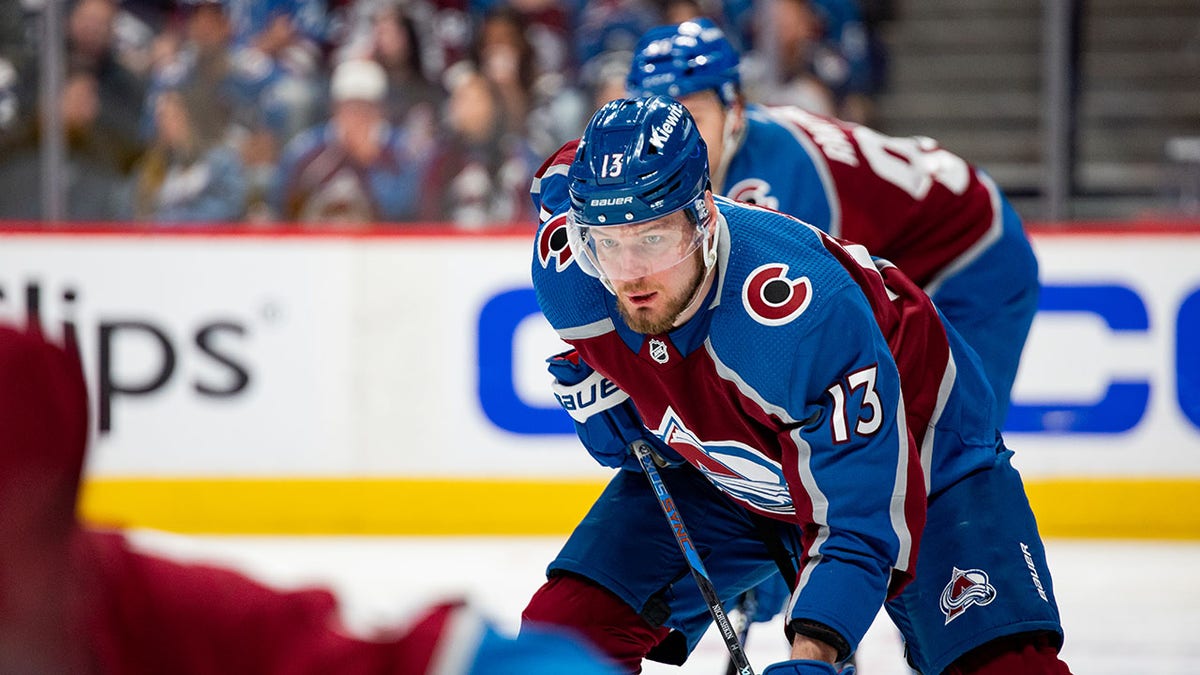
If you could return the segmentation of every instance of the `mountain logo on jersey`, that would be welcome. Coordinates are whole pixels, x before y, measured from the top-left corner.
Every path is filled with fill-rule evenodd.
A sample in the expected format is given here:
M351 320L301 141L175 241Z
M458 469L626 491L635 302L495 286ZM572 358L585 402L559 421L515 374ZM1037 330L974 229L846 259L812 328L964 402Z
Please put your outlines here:
M734 200L764 207L773 210L779 210L779 200L770 194L771 184L760 178L746 178L734 184L726 196Z
M942 612L946 617L944 624L948 624L963 613L972 605L984 606L989 604L995 599L997 592L994 586L990 584L987 573L979 569L961 570L953 566L952 578L942 591L939 604Z
M787 278L788 266L782 263L769 263L756 268L747 278L743 286L742 298L744 306L752 318L763 325L776 326L788 323L804 312L812 299L812 285L809 279L803 276L795 280Z
M547 268L552 260L555 261L555 271L560 272L567 268L574 258L569 244L567 230L567 214L563 213L549 220L539 234L537 245L538 259L543 268Z
M764 513L791 515L794 511L781 466L750 446L734 441L704 441L687 428L672 408L668 407L655 433L698 470L715 486L736 500Z

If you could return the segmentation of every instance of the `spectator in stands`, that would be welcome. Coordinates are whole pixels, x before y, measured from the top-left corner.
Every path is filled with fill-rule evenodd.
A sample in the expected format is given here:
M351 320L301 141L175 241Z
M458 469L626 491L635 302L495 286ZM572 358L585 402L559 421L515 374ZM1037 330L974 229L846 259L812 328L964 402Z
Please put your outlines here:
M858 0L866 35L866 48L869 73L869 78L866 85L866 92L873 99L888 88L890 75L890 54L881 34L883 27L894 20L897 15L896 0Z
M586 0L575 33L575 46L579 63L586 63L593 58L607 51L633 51L639 38L645 31L661 22L658 9L646 0Z
M874 113L873 97L881 87L874 69L879 56L879 45L872 46L868 26L864 22L856 0L771 0L766 6L770 16L769 24L775 31L771 54L764 47L767 41L759 40L757 49L749 55L746 65L749 87L757 99L769 104L794 105L820 114L837 116L842 119L862 124L870 122ZM755 83L755 78L765 78L778 81Z
M236 135L232 127L235 110L239 104L231 53L231 26L223 5L218 1L186 0L182 4L183 33L168 32L160 37L155 45L150 88L143 114L144 135L148 138L154 135L157 122L158 98L163 92L180 92L193 106L190 111L194 122L204 125L223 137Z
M285 143L319 118L321 109L321 40L324 34L324 3L319 0L224 0L232 23L234 44L233 59L239 96L258 114L241 120L252 130L268 130L279 144Z
M156 38L167 31L168 21L178 14L178 0L119 0L119 9L113 21L113 47L117 60L144 83L148 82L153 61Z
M138 128L138 117L146 92L145 82L122 64L117 57L114 39L114 23L119 9L116 0L81 0L70 12L66 26L67 50L67 68L69 72L90 74L96 84L98 108L94 122L104 134L118 136L117 142L127 146L137 146L141 141ZM126 173L133 167L129 161L123 168Z
M441 86L428 78L424 69L421 41L415 22L400 6L389 2L385 4L374 14L371 25L370 56L382 65L388 77L388 92L385 104L387 116L390 122L402 128L414 139L423 138L431 142L436 130L435 118L446 98L445 93Z
M533 217L526 189L539 162L524 138L510 131L511 127L505 120L506 110L496 85L481 74L463 69L453 76L446 118L447 126L436 160L427 175L425 193L439 196L426 202L425 219L452 222L466 230L524 221Z
M469 58L475 68L496 86L506 110L506 119L510 133L524 136L537 154L559 147L565 140L575 137L584 123L587 111L582 93L568 85L568 80L562 75L566 46L555 46L560 38L552 23L532 23L525 14L506 4L496 4L485 14L476 33ZM543 15L538 15L539 20L549 20ZM538 43L532 42L536 34Z
M142 124L147 139L155 135L157 98L161 92L179 91L189 103L192 122L213 131L214 137L238 150L247 186L246 217L257 222L272 218L267 202L270 185L278 162L281 139L260 120L262 115L286 117L286 113L276 112L287 105L283 102L268 100L259 101L247 95L248 88L242 82L243 76L235 66L233 28L226 6L221 0L180 0L181 32L172 30L160 35L156 41L151 91L146 103Z
M236 40L232 9L229 0L179 0L184 35L160 37L150 94L142 117L145 136L153 135L157 96L163 91L178 90L200 107L193 110L195 122L211 120L223 128L222 137L240 151L249 189L250 218L267 219L265 202L270 180L279 161L279 148L301 129L315 123L320 95L315 59L286 59L285 55L309 53L302 49L291 49L296 39L288 16L280 15L276 21L263 24L258 38L242 44ZM243 25L258 27L259 23L246 20Z
M162 223L231 222L241 218L246 207L246 183L240 157L234 149L220 143L215 129L193 120L191 110L199 109L181 93L172 91L161 94L157 99L156 122L157 134L153 145L141 162L136 177L134 200L134 218Z
M633 56L632 52L624 51L610 51L592 59L584 66L582 80L587 92L592 114L610 100L626 97L625 84Z
M822 29L822 42L829 52L837 56L838 66L830 65L827 72L825 64L818 64L818 71L835 95L838 115L841 119L867 125L872 119L874 110L871 98L875 92L873 66L870 41L859 0L810 0L813 9L819 18Z
M142 148L127 137L111 131L99 123L102 106L99 83L90 71L80 70L68 74L58 101L66 142L66 162L61 178L64 184L66 219L72 221L110 221L127 216L126 196L130 170ZM35 112L24 119L22 127L0 145L0 219L38 220L43 217L41 194L42 186L42 164L40 156L42 129L40 116Z
M731 43L741 48L750 43L755 27L754 0L658 0L662 25L675 24L700 18L706 18L721 26Z
M330 88L333 110L330 120L303 132L285 147L273 191L272 204L277 218L304 223L359 226L374 222L398 222L414 220L422 198L418 191L426 165L427 148L413 146L403 131L390 124L384 116L383 104L387 91L386 73L376 61L365 59L352 59L339 64L334 71Z
M19 2L0 3L0 140L21 126L21 118L34 108L32 102L36 93L32 84L32 73L36 65L37 55L27 31L24 10Z
M756 52L747 58L751 63L765 59L771 62L765 68L765 72L774 73L779 83L748 81L747 87L752 97L770 105L793 105L818 114L833 115L838 111L830 81L842 81L846 74L845 60L823 43L823 29L821 21L810 0L771 0L768 5L771 14L769 23L775 31L775 54Z
M501 4L484 16L472 47L471 60L482 75L495 85L505 112L504 118L508 126L506 131L512 133L524 133L526 120L533 104L533 86L538 75L532 47L526 34L526 23L519 13Z

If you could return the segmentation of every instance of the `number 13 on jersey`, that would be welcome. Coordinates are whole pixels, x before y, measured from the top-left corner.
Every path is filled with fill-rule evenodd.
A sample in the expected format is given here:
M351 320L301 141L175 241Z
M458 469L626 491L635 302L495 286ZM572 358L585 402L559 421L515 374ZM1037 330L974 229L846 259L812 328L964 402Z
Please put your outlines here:
M834 443L841 444L851 440L851 416L847 405L852 399L853 392L862 388L862 407L854 416L853 432L859 435L868 436L875 434L881 426L883 417L882 403L875 386L878 366L873 365L851 373L842 380L829 387L827 391L833 402L833 411L830 421Z

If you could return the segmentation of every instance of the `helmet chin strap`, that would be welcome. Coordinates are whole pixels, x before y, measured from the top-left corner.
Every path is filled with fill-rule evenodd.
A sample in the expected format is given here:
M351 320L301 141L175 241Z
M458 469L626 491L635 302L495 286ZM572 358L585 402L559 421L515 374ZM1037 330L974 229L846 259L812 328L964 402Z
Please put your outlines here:
M710 235L707 239L704 245L703 258L706 269L711 272L714 267L718 257L718 246L721 229L719 212L715 211L715 203L714 205L714 212L710 216L712 222L709 228Z
M702 249L702 257L705 267L705 272L684 309L680 311L673 323L673 327L679 327L697 313L699 304L707 294L716 269L716 263L718 256L718 244L721 228L718 220L719 216L714 213L711 217L710 236L707 237Z
M737 128L737 114L733 105L726 107L722 130L722 148L717 167L712 167L711 178L713 185L714 192L718 194L724 194L724 180L727 169L742 140L744 128Z

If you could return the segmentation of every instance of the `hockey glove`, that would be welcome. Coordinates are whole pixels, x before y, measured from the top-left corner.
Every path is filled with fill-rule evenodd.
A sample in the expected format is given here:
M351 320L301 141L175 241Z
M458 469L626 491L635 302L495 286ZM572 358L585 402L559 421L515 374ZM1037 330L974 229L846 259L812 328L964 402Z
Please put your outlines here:
M578 436L593 458L604 466L640 471L639 461L629 450L630 444L639 439L646 441L651 447L659 464L665 466L682 464L685 460L645 427L628 396L613 383L582 361L576 351L572 350L549 358L548 369L555 379L552 386L557 400L574 420Z
M771 664L763 671L763 675L854 675L856 669L851 665L845 666L841 671L837 670L835 666L822 661L797 659Z

